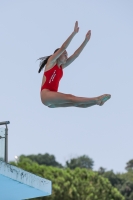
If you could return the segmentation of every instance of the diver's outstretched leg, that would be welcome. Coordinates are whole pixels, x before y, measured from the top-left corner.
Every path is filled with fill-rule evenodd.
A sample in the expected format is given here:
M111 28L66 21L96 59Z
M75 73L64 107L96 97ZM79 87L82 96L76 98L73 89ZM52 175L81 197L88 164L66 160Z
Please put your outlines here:
M92 98L80 97L73 96L75 95L61 93L59 92L55 92L45 89L41 91L41 99L43 104L51 108L62 107L79 107L86 108L91 106L96 105L102 106L105 102L111 98L111 96L110 94L106 94L96 97Z

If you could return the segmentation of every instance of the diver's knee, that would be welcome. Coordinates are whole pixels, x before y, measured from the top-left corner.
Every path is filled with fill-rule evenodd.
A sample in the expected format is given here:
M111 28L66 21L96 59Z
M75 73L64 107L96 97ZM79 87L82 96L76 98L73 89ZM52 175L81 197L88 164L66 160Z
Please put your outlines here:
M74 102L75 100L75 96L71 94L68 94L68 99L70 102Z

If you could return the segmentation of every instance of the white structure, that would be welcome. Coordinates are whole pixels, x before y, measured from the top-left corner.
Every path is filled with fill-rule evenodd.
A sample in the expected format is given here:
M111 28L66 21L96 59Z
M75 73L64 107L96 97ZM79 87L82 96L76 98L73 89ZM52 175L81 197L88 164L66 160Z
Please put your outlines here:
M40 177L33 174L25 171L9 164L2 161L0 161L0 200L19 200L33 198L38 197L47 196L51 195L52 188L52 184L51 181Z

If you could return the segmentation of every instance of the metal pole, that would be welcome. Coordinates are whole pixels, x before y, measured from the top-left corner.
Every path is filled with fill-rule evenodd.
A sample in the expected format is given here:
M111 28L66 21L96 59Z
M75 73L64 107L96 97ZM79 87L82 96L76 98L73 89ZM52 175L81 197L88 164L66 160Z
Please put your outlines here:
M11 123L8 121L3 121L5 122L0 122L0 125L4 125L9 124Z
M5 122L0 122L0 125L5 125L6 126L5 131L5 162L8 162L8 129L7 124L11 124L10 123L9 121L3 121Z
M8 160L8 128L6 123L5 136L5 161L7 164Z

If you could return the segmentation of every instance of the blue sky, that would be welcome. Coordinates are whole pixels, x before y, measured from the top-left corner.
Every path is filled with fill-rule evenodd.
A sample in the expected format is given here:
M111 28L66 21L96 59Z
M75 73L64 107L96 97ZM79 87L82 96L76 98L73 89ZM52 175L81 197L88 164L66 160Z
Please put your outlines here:
M133 28L132 24L133 14L133 1L116 0L106 1L107 0L96 1L86 0L82 1L78 0L69 1L58 0L54 1L50 0L32 0L26 1L8 0L4 1L0 0L0 48L1 46L0 61L1 70L0 77L1 92L0 117L0 121L9 120L9 160L14 160L14 155L29 154L47 153L55 155L57 161L63 164L71 158L83 155L87 155L94 160L94 169L97 170L101 167L118 172L125 172L126 162L133 158L133 128L132 124L133 110L132 100L133 96L132 88L133 82ZM76 108L64 108L50 109L44 106L40 100L40 89L43 73L38 74L39 63L35 61L40 57L49 55L65 41L72 32L76 19L79 23L80 31L73 39L67 50L69 56L78 48L83 41L88 30L92 31L91 39L79 57L69 66L64 71L64 75L60 83L59 91L65 93L87 97L92 97L107 93L111 94L112 98L103 107L95 106L86 109Z

